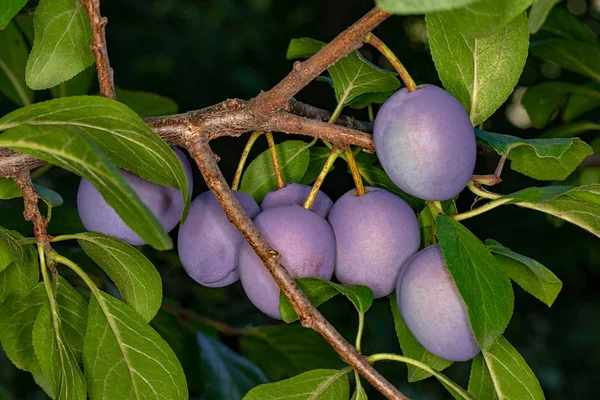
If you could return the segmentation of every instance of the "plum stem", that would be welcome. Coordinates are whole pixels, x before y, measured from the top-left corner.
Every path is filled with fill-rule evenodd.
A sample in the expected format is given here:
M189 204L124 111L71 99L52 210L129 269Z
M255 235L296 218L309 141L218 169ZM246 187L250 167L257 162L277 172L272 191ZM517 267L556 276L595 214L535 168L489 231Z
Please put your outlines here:
M303 208L310 210L322 184L324 180L334 163L336 159L340 156L341 152L339 149L333 148L332 151L326 160L324 165L315 182L313 185L311 190L304 203Z
M389 61L396 71L404 83L410 93L414 91L418 88L417 87L414 81L404 66L390 48L382 41L377 37L370 32L365 38L364 42L370 44L374 47Z
M358 316L359 317L358 324L358 329L357 333L355 346L356 348L359 352L361 351L361 347L362 337L364 329L364 313L359 311Z
M480 197L492 200L498 199L503 196L501 195L496 193L490 192L481 188L481 185L477 182L473 181L469 181L467 185L470 191Z
M374 116L373 103L369 104L367 108L368 114L369 122L373 123L374 121Z
M384 353L379 353L367 357L368 361L372 363L379 361L396 361L415 366L433 375L440 381L460 394L465 399L470 400L473 398L468 393L453 381L441 373L432 368L426 364L414 359L394 354Z
M471 180L483 185L492 186L501 183L502 181L501 177L500 177L508 155L503 155L500 159L494 173L485 175L473 175Z
M285 184L283 180L280 168L274 139L272 132L268 131L269 132L265 132L272 160L275 175L277 184L278 189L284 188Z
M352 177L354 181L356 188L357 196L361 196L365 194L365 191L360 172L355 159L354 154L350 146L347 146L344 151L344 155L350 169Z
M484 205L466 212L455 215L451 217L458 221L470 218L476 216L500 206L507 203L513 199L507 197L503 197L499 194L490 192L485 190L481 188L481 183L474 181L470 181L467 186L473 193L482 198L493 200Z
M254 144L260 135L264 133L263 131L254 131L250 136L245 146L241 156L238 165L233 181L232 186L231 185L232 190L238 190L240 182L244 167L250 152Z

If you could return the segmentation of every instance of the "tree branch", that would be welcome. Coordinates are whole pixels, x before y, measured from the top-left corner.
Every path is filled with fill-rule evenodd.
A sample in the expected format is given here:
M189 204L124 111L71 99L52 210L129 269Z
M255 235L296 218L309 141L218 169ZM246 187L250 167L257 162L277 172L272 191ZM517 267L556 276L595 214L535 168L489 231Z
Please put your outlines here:
M187 146L188 150L197 163L207 185L222 206L229 220L243 235L255 252L260 258L282 291L290 301L298 315L303 326L315 330L328 342L344 361L351 365L388 399L408 399L375 370L363 356L348 342L335 329L309 301L281 262L281 256L270 247L252 221L246 213L229 187L216 161L216 157L210 148L206 138L201 137Z
M116 95L114 85L114 72L110 65L107 49L105 34L105 28L107 24L107 18L101 16L100 9L100 0L80 0L86 9L89 18L93 36L93 43L90 47L95 57L101 96L116 99Z
M15 176L15 181L20 188L22 193L24 204L24 220L33 222L34 228L34 235L38 243L43 243L45 252L53 251L52 250L49 237L46 230L47 224L45 219L41 214L38 207L38 201L39 197L34 188L28 171L24 171Z
M332 112L309 105L298 101L292 98L289 102L289 105L287 111L293 114L312 119L317 119L327 123L331 117ZM335 124L360 131L371 133L373 132L373 123L361 121L352 117L341 115L336 119Z

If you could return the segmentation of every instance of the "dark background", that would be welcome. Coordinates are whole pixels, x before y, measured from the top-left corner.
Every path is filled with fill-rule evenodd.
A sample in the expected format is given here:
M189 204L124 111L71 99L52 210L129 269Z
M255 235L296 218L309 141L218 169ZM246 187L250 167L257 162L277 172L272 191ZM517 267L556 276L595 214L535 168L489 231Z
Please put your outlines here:
M292 63L284 58L290 38L308 36L328 42L372 7L372 1L363 0L243 1L130 0L126 1L104 0L101 11L108 17L107 40L117 87L154 92L174 99L183 111L197 109L234 97L247 99L277 83L290 70ZM566 223L558 227L543 214L511 207L501 207L464 223L482 239L493 238L513 250L536 259L556 273L565 286L551 310L515 285L515 313L505 335L524 357L538 377L548 399L599 399L597 381L600 370L600 297L596 294L600 276L600 243L590 234ZM246 299L239 283L223 289L203 289L185 275L175 253L160 253L145 249L163 275L165 296L202 315L226 322L235 327L274 323L260 313ZM417 82L440 83L426 44L423 17L391 17L376 32L397 54ZM61 193L66 204L55 210L49 232L55 234L82 230L75 208L78 177L54 167L37 181ZM364 352L399 352L387 299L377 300L367 316ZM378 365L381 371L408 396L420 399L445 399L450 397L434 378L414 384L406 384L406 368L399 363ZM534 138L540 131L525 129L527 122L512 98L485 123L486 130ZM28 373L18 372L0 352L0 384L9 389L16 399L45 398L34 385ZM530 57L518 86L526 87L549 78L580 82L582 78ZM322 307L322 311L347 338L353 338L356 325L355 311L342 299L335 299ZM212 143L221 158L220 165L229 181L233 176L245 139L222 138ZM298 100L329 109L335 106L333 91L324 83L314 82L297 95ZM0 225L30 233L32 227L21 219L22 205L19 199L0 203ZM558 5L569 9L598 33L600 10L590 10L594 2L572 0ZM340 163L324 184L324 189L334 200L352 187L352 182ZM495 191L506 193L537 183L506 169L503 182ZM470 363L461 363L448 368L447 373L466 388ZM480 159L477 173L492 173L497 159ZM385 68L386 61L366 47L363 55ZM466 192L459 202L459 210L468 209L474 197ZM15 107L0 95L0 116ZM195 195L207 189L195 170ZM61 247L71 257L81 257L75 248ZM260 139L250 158L266 147ZM356 111L353 115L366 120L366 111ZM236 341L225 337L226 342L236 349ZM38 93L37 101L48 98L47 93ZM586 116L598 120L598 113Z

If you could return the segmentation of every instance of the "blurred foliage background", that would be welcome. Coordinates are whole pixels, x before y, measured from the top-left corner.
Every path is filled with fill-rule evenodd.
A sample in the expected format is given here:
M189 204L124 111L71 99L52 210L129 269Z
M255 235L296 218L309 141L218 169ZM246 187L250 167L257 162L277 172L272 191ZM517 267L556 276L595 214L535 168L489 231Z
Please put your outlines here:
M101 12L108 17L107 38L116 84L119 88L147 91L170 97L178 103L180 111L202 108L232 97L249 98L277 83L290 70L292 63L284 58L290 38L307 37L328 41L369 10L373 4L368 0L305 0L301 1L249 0L133 0L125 1L103 0ZM524 357L539 378L548 399L600 399L596 386L600 359L594 356L600 347L600 297L596 294L600 281L600 243L590 234L569 224L557 226L543 214L511 207L501 207L464 223L482 239L492 238L517 252L534 258L552 270L565 283L562 292L551 309L516 287L515 313L505 335ZM171 305L155 319L153 324L183 359L193 399L210 398L210 370L200 362L200 355L192 329L219 339L236 351L254 355L253 359L271 379L279 379L311 366L303 360L283 360L295 368L283 368L280 355L269 344L247 328L275 322L256 310L246 298L239 282L221 290L200 287L185 274L175 252L161 253L144 248L163 276L165 301ZM423 16L390 17L376 32L396 53L417 81L440 84L428 48ZM552 64L530 57L514 95L485 124L485 130L535 138L541 132L531 128L527 115L519 102L524 89L536 83L553 79L581 83L584 79ZM36 180L63 195L66 204L54 210L49 232L54 235L84 230L76 213L76 193L79 177L54 167ZM366 318L364 352L400 352L387 300L377 300ZM406 384L406 367L395 363L378 365L379 369L408 396L420 399L446 399L450 396L437 381L431 379L414 384ZM0 352L0 399L5 388L16 399L45 399L28 373L20 372ZM356 312L339 296L321 308L326 317L349 339L353 339L357 321ZM600 0L567 0L558 5L575 15L597 35L600 31ZM245 139L223 138L212 143L226 177L232 179ZM31 225L22 219L22 202L17 199L0 203L0 225L31 234ZM314 82L297 95L298 100L332 110L336 104L333 92L327 84ZM353 186L344 165L340 164L325 181L324 189L334 200ZM539 184L506 168L497 191L504 193ZM299 328L282 332L281 341L289 345L311 343L312 349L326 349L320 339L310 335L296 338ZM448 368L448 375L466 387L470 363L460 363ZM77 248L61 245L59 250L82 264L90 271L95 267ZM311 368L339 366L336 356L322 350ZM476 172L491 173L498 159L480 159ZM389 68L385 60L366 46L362 54L381 66ZM474 197L465 192L458 201L459 211L470 208ZM15 108L8 99L0 95L0 116ZM207 189L196 169L194 195ZM179 308L191 311L194 316L168 313ZM267 147L260 139L250 158ZM597 121L600 117L597 109L583 118ZM348 111L359 118L368 119L364 111ZM39 92L37 102L49 97L49 93ZM593 139L592 132L581 135L585 139ZM380 398L371 389L370 399ZM561 124L557 119L548 128ZM105 279L98 270L97 279Z

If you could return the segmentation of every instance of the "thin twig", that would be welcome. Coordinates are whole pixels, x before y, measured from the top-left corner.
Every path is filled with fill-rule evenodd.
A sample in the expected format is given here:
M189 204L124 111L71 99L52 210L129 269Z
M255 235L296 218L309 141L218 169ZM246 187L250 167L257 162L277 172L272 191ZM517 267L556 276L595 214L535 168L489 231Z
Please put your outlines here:
M315 330L327 341L343 360L352 366L388 399L407 399L395 387L376 371L356 349L339 334L336 330L309 301L297 285L282 263L280 255L270 247L257 228L241 206L239 202L227 184L217 164L215 157L206 138L200 138L188 146L188 150L197 163L207 185L222 206L229 220L243 235L255 252L260 258L282 291L290 301L299 317L303 326Z
M114 85L114 72L110 65L107 49L105 34L105 28L108 22L106 17L102 17L100 11L100 0L80 0L86 9L89 18L93 36L93 43L90 47L95 57L101 96L107 97L112 99L116 99L116 95Z

